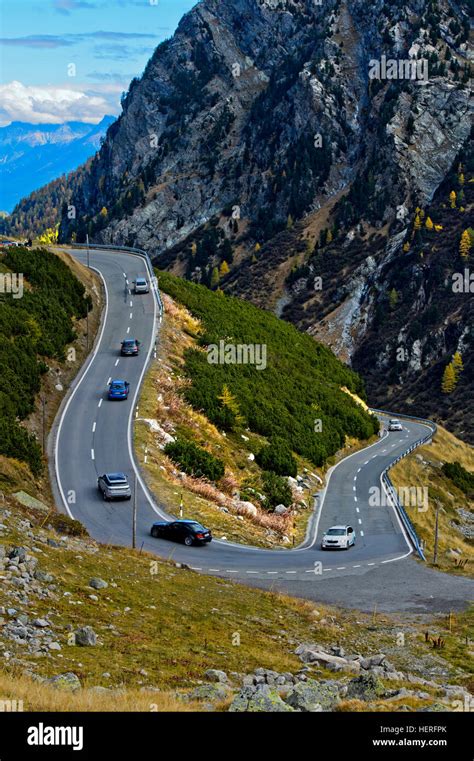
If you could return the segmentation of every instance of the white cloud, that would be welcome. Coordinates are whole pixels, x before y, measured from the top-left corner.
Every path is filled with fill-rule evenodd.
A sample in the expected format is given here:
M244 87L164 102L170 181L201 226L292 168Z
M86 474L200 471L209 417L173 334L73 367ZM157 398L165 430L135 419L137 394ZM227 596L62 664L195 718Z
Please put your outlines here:
M96 123L102 119L105 114L116 114L120 111L119 104L119 95L122 88L116 85L94 85L93 91L80 85L54 86L27 86L16 80L0 86L0 124L5 125L13 121L24 121L29 123L40 124L49 123L60 124L66 121L78 121Z

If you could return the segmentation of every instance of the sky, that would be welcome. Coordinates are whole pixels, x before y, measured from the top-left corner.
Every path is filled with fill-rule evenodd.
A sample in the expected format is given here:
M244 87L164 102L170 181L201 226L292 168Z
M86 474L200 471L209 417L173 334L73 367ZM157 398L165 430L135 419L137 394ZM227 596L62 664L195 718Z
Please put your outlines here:
M182 16L196 4L197 0L0 0L0 127L15 121L23 121L37 124L48 123L61 124L67 121L99 122L105 114L118 115L120 111L120 98L134 76L139 76L157 45L173 34Z

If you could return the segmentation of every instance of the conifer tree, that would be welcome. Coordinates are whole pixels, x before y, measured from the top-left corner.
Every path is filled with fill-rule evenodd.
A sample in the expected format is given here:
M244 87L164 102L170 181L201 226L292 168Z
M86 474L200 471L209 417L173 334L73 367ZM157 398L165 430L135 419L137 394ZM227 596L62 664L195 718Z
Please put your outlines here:
M441 387L444 394L449 394L453 392L456 386L457 382L456 375L454 367L452 363L451 363L446 366L443 374L442 383Z
M462 233L459 247L459 251L462 258L467 259L469 255L472 244L471 237L467 229Z

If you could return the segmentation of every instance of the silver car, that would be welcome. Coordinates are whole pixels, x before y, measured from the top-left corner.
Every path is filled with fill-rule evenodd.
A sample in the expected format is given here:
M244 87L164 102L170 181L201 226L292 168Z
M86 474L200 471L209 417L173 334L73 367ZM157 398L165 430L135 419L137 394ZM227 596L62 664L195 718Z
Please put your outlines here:
M321 543L321 549L349 549L349 547L354 546L356 539L356 535L354 530L351 526L345 525L339 525L330 527L323 536Z
M147 280L143 277L137 277L134 284L134 290L135 294L149 293L149 285Z
M116 500L131 500L131 490L126 474L120 473L109 473L98 477L98 490L102 493L103 499L107 501Z
M403 429L401 422L397 419L391 419L389 422L389 431L402 431Z

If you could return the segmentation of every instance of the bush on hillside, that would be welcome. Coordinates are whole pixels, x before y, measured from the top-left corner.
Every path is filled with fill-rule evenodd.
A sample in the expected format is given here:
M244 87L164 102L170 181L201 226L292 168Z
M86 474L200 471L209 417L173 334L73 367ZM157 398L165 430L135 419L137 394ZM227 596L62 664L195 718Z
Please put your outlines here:
M287 507L291 505L293 500L291 489L286 478L278 475L271 471L268 471L263 473L263 492L266 498L265 503L265 507L268 509L274 510L276 506L281 504Z
M443 473L462 491L471 498L474 497L474 474L468 471L457 461L450 463L444 463L442 467Z
M268 444L260 450L256 456L256 460L262 469L268 471L272 471L277 474L283 476L289 476L296 477L297 473L297 463L285 440L277 437L273 437Z
M193 442L178 438L176 441L168 443L165 447L164 451L167 456L188 474L197 477L203 477L215 482L224 476L225 468L223 462Z

